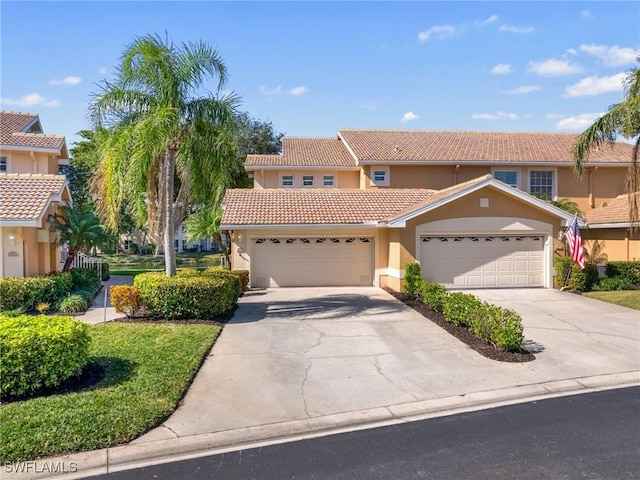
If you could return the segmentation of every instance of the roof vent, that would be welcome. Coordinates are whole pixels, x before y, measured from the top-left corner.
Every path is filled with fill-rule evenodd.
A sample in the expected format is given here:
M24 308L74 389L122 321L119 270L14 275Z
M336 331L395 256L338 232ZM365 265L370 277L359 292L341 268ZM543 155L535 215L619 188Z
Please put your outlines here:
M403 150L397 145L395 145L393 149L396 152L400 152Z

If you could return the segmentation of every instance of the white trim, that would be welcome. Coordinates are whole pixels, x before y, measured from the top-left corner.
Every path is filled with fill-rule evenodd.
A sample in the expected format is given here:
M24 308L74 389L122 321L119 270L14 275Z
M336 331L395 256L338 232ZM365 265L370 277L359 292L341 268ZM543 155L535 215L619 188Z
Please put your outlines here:
M528 168L527 172L524 191L530 195L534 196L531 192L531 176L532 172L552 172L552 193L551 191L552 198L549 200L558 200L558 175L556 167L549 167L547 168Z
M295 175L293 174L281 174L280 177L280 187L283 188L294 188L295 186ZM284 177L291 177L291 185L285 185L284 182Z
M538 162L530 161L525 162L515 161L491 160L474 161L468 160L417 160L413 161L409 160L396 160L390 159L388 160L360 160L359 165L388 165L392 166L397 165L407 166L416 165L441 165L454 166L459 165L462 167L466 165L481 166L490 166L494 165L502 167L511 166L557 167L560 166L574 167L574 162L558 161L542 161ZM624 162L622 160L619 162L610 162L584 163L585 168L590 167L628 167L628 161Z
M371 186L390 186L390 167L380 168L375 169L375 168L370 169L370 176ZM385 181L375 181L375 172L384 172Z
M322 188L336 188L336 175L333 174L329 175L324 175L323 173L322 178ZM326 182L327 182L327 178L331 178L331 185L327 185Z
M302 175L302 187L305 188L314 188L315 186L315 176L313 175ZM308 181L312 182L308 185L305 185L305 182L310 182Z
M303 170L329 170L352 171L359 171L361 167L355 166L351 166L347 167L343 166L317 165L319 166L301 165L292 165L288 164L286 165L267 165L263 166L259 165L245 165L245 169L248 171L265 170L296 170L294 171Z
M402 269L398 269L390 267L387 267L386 271L386 275L390 277L401 279L403 279L405 275L405 271Z
M27 152L48 153L54 153L60 155L65 144L63 139L63 145L59 148L30 147L15 146L9 145L0 145L0 150L4 150L23 151Z
M328 223L320 224L223 224L220 226L221 230L268 229L293 228L357 228L368 227L375 228L379 226L377 222L365 222L363 223L341 224L332 224Z
M342 143L345 148L352 157L356 165L356 166L360 166L361 163L359 159L353 150L345 139L344 139L340 130L338 130L337 136Z
M600 229L623 228L630 228L632 224L628 222L614 223L605 223L591 224L587 222L586 224L582 223L586 230L595 229ZM640 225L640 224L637 224L636 227Z
M509 168L508 166L493 166L491 170L491 175L495 178L495 172L515 172L517 176L517 180L515 188L522 189L522 183L523 185L522 176L522 168L518 167L513 167ZM497 179L496 179L496 180L501 181Z

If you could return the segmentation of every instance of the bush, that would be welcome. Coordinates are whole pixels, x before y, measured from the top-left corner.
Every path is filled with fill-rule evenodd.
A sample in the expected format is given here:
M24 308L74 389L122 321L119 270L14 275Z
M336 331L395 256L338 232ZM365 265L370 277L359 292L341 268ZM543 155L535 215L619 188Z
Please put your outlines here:
M422 279L421 267L419 263L407 263L405 266L403 289L410 297L415 298L418 296L420 286L423 280Z
M555 257L554 262L554 266L556 271L555 284L556 288L560 289L565 286L565 282L567 282L567 278L571 269L573 264L573 260L569 257L565 256Z
M633 290L633 285L628 279L624 278L604 278L594 285L592 289L594 291L603 291L626 290Z
M73 290L92 290L95 294L101 289L101 279L97 270L93 268L74 268L70 270L72 277L72 284Z
M64 298L58 302L58 310L64 313L72 313L81 312L87 310L89 304L86 298L82 294L78 293L73 293Z
M40 303L49 303L53 304L68 294L72 289L72 277L70 273L60 273L56 272L51 274L42 276L19 278L10 278L0 279L0 311L11 310L21 308L27 311L34 310L35 306Z
M523 346L524 339L523 332L522 320L519 314L512 310L499 307L491 306L491 312L493 324L491 343L497 346L505 349L509 351L521 351Z
M121 285L117 286L110 286L110 292L111 303L115 308L116 312L121 313L125 313L128 318L132 318L142 306L142 299L139 288L127 285Z
M18 396L34 393L42 388L51 388L74 376L79 375L88 362L90 337L87 325L68 317L53 317L24 315L17 317L8 317L0 315L0 349L3 357L0 377L1 395Z
M606 269L606 273L607 277L616 278L623 278L635 285L640 284L640 261L617 261L613 262L608 262Z
M137 275L134 280L134 286L138 287L144 304L155 318L182 319L188 318L207 319L214 319L219 315L233 308L237 302L241 289L240 280L238 276L224 269L208 269L197 274L179 272L175 277L166 277L162 272L151 272Z
M470 324L472 313L483 306L483 302L476 297L470 294L466 294L458 292L454 292L443 297L442 306L442 312L445 318L445 320L454 325L468 327Z
M102 262L101 267L101 279L103 282L109 280L110 276L110 268L109 263L105 262Z
M592 264L586 264L584 269L580 270L576 264L572 265L571 276L569 280L569 284L570 289L582 292L588 292L592 290L593 285L599 281L599 277L596 265Z
M250 278L248 270L231 270L230 272L235 275L240 279L241 285L241 292L245 292L249 290L249 282Z
M422 299L423 303L436 312L442 312L444 299L447 294L446 288L437 283L422 282L420 287L419 294Z

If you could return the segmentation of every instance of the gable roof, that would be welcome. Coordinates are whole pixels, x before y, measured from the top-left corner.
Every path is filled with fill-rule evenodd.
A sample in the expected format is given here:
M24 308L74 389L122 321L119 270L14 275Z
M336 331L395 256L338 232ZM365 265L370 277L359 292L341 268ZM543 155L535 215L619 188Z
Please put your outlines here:
M30 113L14 112L1 110L0 113L0 147L6 149L40 150L60 154L66 154L66 146L65 137L60 135L47 135L42 132L38 115Z
M248 155L244 167L250 170L257 168L270 167L350 167L355 168L356 164L354 159L349 153L340 139L334 138L319 138L286 137L282 138L282 155Z
M453 131L396 130L342 129L337 133L360 163L420 163L528 163L573 164L571 149L577 135L569 133ZM628 164L633 146L617 141L613 146L605 145L601 148L590 153L587 164L611 163L616 164Z
M65 175L31 174L0 174L0 226L32 226L39 227L43 217L52 201L63 201L70 198Z
M606 206L601 207L588 211L585 215L585 220L590 228L609 228L618 226L619 228L629 227L630 223L629 219L630 205L628 194L623 194L608 202ZM635 194L638 202L640 202L640 191Z
M235 189L227 191L224 200L223 228L230 229L239 226L304 225L350 225L375 224L414 205L423 201L434 193L434 190L418 189L382 189L378 190L342 189Z

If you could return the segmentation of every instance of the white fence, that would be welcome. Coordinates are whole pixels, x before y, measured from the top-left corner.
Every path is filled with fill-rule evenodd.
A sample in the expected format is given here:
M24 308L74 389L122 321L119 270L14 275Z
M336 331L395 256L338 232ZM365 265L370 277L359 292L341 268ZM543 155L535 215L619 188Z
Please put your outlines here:
M82 253L77 253L72 263L72 268L95 268L98 272L99 278L102 278L102 258L99 257L89 256ZM63 249L62 254L61 262L63 265L66 260L68 253Z

